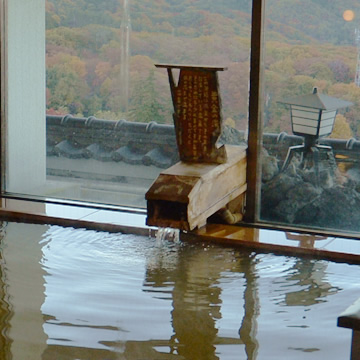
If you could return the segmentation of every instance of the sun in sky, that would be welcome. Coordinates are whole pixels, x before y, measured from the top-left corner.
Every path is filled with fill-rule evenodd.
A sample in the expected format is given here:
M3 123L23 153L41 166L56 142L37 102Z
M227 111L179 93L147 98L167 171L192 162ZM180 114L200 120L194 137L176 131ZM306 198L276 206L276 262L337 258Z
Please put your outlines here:
M352 21L355 17L354 11L350 10L345 10L343 13L343 18L344 20L349 22Z

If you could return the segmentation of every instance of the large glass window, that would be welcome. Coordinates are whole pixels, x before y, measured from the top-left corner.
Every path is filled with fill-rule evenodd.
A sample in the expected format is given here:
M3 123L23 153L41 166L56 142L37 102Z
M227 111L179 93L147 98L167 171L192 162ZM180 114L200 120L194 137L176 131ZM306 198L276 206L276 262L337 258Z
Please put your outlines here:
M38 0L32 1L16 0L8 2L5 10L7 47L3 56L6 61L6 148L6 175L3 187L4 193L125 205L140 207L145 206L145 193L158 174L178 160L172 117L173 109L166 69L155 69L155 63L206 65L228 67L219 75L223 118L225 129L222 142L240 142L244 140L247 120L251 15L251 0L223 2L212 0L194 2L169 0L161 2L133 0L88 1Z
M265 12L264 43L265 53L263 65L264 75L264 85L262 106L263 128L261 203L260 217L262 221L301 227L323 229L334 229L342 231L360 231L360 184L358 154L360 134L359 130L360 92L360 66L359 62L360 42L358 23L360 5L354 1L280 1L270 0L266 2Z
M90 1L35 0L29 4L24 0L4 1L2 71L3 159L2 194L83 201L140 207L145 207L145 193L160 172L178 161L172 116L173 110L168 75L164 68L156 68L155 63L227 67L218 74L224 126L221 141L238 144L246 142L248 124L250 130L249 147L247 220L299 227L358 232L360 221L359 133L360 63L360 31L356 22L360 8L356 2L309 0L305 2L268 0L252 4L251 0L220 2L211 0L194 2L169 0L158 3L138 0ZM258 153L254 152L253 143L262 147ZM254 126L254 119L259 115L262 122ZM253 36L250 56L251 30Z

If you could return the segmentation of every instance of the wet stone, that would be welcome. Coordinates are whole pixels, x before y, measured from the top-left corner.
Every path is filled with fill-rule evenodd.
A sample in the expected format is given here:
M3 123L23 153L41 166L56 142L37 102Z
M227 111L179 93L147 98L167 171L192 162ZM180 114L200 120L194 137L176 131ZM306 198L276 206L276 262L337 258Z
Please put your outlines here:
M349 177L340 173L333 159L328 160L322 160L317 172L314 167L301 168L300 162L295 161L284 171L269 179L268 173L263 174L261 200L261 215L262 219L276 222L314 227L353 231L360 231L360 178ZM267 164L272 161L270 156L264 158L264 163Z
M269 156L266 150L264 148L263 154L263 158L264 160L262 164L262 181L267 182L273 179L279 172L279 162L275 156Z
M267 183L263 184L262 191L262 203L263 207L267 207L271 208L276 206L280 202L286 199L286 195L288 191L296 186L302 184L301 178L298 176L294 177L290 176L285 173L280 173L280 174Z

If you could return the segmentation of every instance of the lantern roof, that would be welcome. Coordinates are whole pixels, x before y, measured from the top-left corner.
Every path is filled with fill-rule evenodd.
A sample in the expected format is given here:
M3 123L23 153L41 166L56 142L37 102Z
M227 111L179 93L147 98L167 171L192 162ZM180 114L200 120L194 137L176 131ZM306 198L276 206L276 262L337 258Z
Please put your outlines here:
M314 88L313 92L314 93L285 99L278 102L280 103L299 106L318 109L321 110L334 110L346 107L353 105L353 102L346 101L329 96L324 94L320 94L317 92L317 88Z

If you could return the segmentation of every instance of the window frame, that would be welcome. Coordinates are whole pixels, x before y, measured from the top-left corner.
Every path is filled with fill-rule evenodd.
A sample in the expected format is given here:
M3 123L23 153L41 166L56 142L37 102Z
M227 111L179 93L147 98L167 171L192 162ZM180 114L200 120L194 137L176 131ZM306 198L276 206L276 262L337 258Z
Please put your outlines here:
M265 6L265 0L252 0L252 15L250 59L249 99L248 128L247 176L246 209L245 218L245 222L255 224L259 222L259 209L261 185L261 153L263 128L262 109L262 91L263 87L262 64L264 48L263 38Z
M7 29L6 24L6 0L0 0L0 191L2 196L5 189L6 168L5 164L6 152L4 144L5 144L6 130L7 108L6 104L7 100L7 75L6 48Z
M260 215L260 206L262 167L263 126L264 74L263 63L265 47L264 42L264 30L265 10L266 0L252 0L251 24L250 57L248 121L247 177L246 206L246 210L243 225L282 230L293 230L302 232L318 234L339 235L352 238L356 237L360 238L358 234L349 234L339 231L323 229L310 229L305 227L274 223L261 220ZM7 149L6 151L7 121L8 117L7 110L8 89L7 60L7 24L8 20L6 16L7 12L7 0L0 0L0 56L1 60L0 79L1 84L0 95L0 132L0 146L1 150L0 161L0 198L14 198L26 200L34 200L38 202L51 203L55 203L67 205L77 203L73 200L56 200L49 198L40 199L33 196L21 196L14 194L6 193ZM100 204L92 204L92 206L100 207L105 209L108 206ZM133 211L136 212L140 209L134 208ZM119 206L120 211L123 206ZM86 202L82 203L86 206Z

